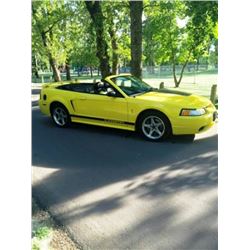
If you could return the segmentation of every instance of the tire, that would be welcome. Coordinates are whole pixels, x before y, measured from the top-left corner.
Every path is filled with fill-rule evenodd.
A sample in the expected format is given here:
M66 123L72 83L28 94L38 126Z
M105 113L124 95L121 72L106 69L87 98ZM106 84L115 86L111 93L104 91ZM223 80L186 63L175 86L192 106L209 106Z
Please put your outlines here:
M160 112L154 111L148 111L140 116L138 120L137 128L142 136L147 140L152 141L159 142L157 141L162 141L167 138L172 134L172 130L170 122L166 116Z
M59 103L56 103L52 105L51 110L51 116L53 121L57 127L62 127L60 128L68 127L70 125L71 121L70 116L67 110L63 105Z

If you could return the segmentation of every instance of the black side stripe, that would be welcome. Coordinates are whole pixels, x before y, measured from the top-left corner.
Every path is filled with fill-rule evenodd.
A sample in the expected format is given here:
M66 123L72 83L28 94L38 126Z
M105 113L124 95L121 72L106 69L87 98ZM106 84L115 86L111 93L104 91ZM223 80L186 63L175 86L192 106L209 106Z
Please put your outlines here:
M109 121L114 123L131 125L135 125L135 123L128 122L115 120L107 119L100 118L94 117L83 116L75 115L70 115L71 117L82 118L96 120L103 121L107 121L105 122Z

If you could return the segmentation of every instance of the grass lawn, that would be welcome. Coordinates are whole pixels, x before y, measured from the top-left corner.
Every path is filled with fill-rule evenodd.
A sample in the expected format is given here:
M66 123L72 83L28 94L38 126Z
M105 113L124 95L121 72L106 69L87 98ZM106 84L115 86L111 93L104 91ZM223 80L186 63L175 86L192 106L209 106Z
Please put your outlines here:
M204 73L203 74L189 75L188 74L184 75L181 83L178 89L179 90L188 92L204 96L209 98L212 85L217 83L217 73L212 74L208 73L208 74ZM166 78L148 79L145 78L144 81L155 87L159 87L159 83L164 82L164 87L167 88L175 88L174 85L174 81L172 76L170 76Z

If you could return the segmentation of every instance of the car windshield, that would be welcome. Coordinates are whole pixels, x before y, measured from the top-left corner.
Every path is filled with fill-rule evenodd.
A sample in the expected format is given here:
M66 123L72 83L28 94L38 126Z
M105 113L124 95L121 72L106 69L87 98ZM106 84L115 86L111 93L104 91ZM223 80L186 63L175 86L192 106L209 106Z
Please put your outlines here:
M141 94L154 90L152 87L143 81L133 76L117 76L110 79L121 89L121 90L129 96L132 96Z

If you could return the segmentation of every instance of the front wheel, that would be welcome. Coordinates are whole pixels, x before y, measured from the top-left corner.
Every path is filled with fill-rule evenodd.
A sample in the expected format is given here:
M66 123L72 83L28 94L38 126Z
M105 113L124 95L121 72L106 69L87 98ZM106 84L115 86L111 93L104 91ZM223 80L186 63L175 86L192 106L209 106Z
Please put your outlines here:
M171 126L169 120L162 113L154 111L151 112L148 112L142 116L139 120L139 130L142 135L148 140L153 141L161 141L171 135Z
M51 114L53 122L59 127L67 127L70 123L70 118L69 114L67 110L63 105L59 104L54 104L51 110Z

